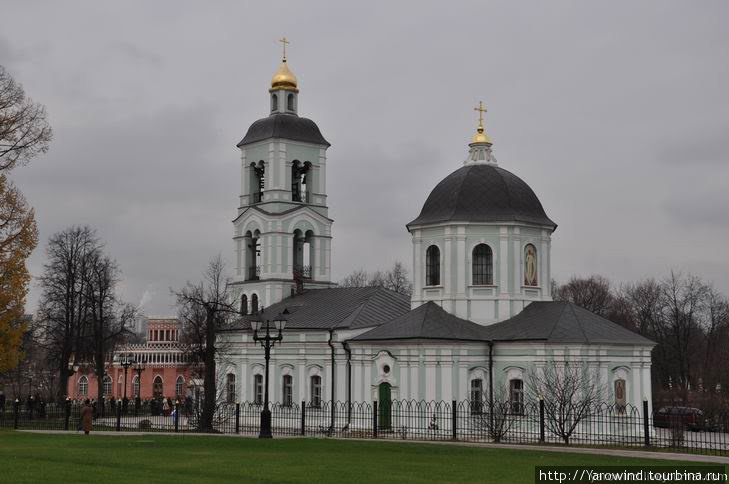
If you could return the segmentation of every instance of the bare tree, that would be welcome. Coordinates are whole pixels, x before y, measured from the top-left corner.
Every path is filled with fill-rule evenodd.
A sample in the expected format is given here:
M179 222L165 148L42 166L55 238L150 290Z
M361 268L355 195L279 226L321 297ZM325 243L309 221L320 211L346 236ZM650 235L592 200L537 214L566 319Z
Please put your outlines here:
M46 119L45 108L26 97L23 88L9 74L4 67L0 65L0 172L10 170L19 164L24 164L36 155L47 151L49 143L52 137L52 130Z
M481 426L487 430L491 438L496 442L501 442L518 420L518 414L513 411L513 402L510 402L507 395L507 390L505 385L496 385L493 389L493 398L484 392L482 400L486 403L485 407L481 402L477 402L479 408L475 408L474 402L469 402L472 406L472 412L478 409L478 415Z
M545 425L549 431L563 440L565 444L569 444L569 439L577 428L579 423L589 416L594 408L605 400L604 395L604 389L597 372L592 372L583 364L571 364L567 362L559 364L550 359L541 369L533 369L528 372L526 383L527 393L535 401L540 399L544 400L545 416Z
M412 295L412 283L409 278L407 269L404 266L400 261L396 261L392 268L385 273L385 282L384 287L399 293L408 295Z
M229 319L236 314L235 306L230 302L226 292L227 282L224 264L219 255L210 261L201 281L196 284L189 283L182 290L174 292L179 310L179 316L182 323L182 341L193 365L199 366L202 371L204 392L202 409L198 426L202 431L213 431L213 423L218 400L216 362L216 358L225 353L224 345L218 338L219 331L227 327Z
M387 271L377 271L369 273L363 269L356 270L340 281L339 287L382 287L402 294L409 295L412 293L412 283L409 279L407 270L401 262L396 261L391 269Z
M98 402L103 400L103 380L115 346L131 333L128 329L136 316L136 309L118 298L116 290L121 275L118 266L103 250L103 246L94 229L87 226L69 228L50 237L47 249L48 260L40 280L42 294L36 324L40 343L46 347L50 365L59 375L59 396L65 395L67 378L71 375L70 363L92 362L98 383Z
M566 284L557 286L553 295L555 300L565 301L569 301L592 312L601 316L606 317L610 312L614 297L612 293L610 281L605 277L597 275L593 275L587 278L572 277Z
M348 275L339 282L339 287L368 287L370 280L369 274L363 269L359 269L354 271Z
M65 383L72 372L69 366L73 358L78 363L86 351L84 342L88 336L88 322L90 309L87 301L88 265L90 256L100 249L101 244L94 230L87 226L74 226L51 236L46 249L47 259L43 272L39 279L42 292L39 308L37 322L41 326L42 340L47 347L51 359L50 364L59 374L59 397L67 395Z
M89 339L86 343L87 347L84 353L88 353L93 362L97 381L101 383L106 375L106 367L110 363L114 348L124 337L133 334L129 328L134 324L137 313L136 309L133 305L121 302L118 298L116 292L116 287L119 281L120 271L117 264L107 255L103 254L100 247L88 254L88 260L85 265L86 269L84 276L86 278L85 289L86 304L88 308ZM97 389L97 402L103 402L103 384L98 384ZM104 410L102 405L102 416Z
M692 367L692 352L702 336L699 320L701 313L705 308L705 300L708 288L698 277L691 275L686 276L672 271L670 275L662 282L662 301L664 312L664 321L667 326L664 330L669 337L665 342L670 349L675 362L675 372L678 378L678 382L683 391L685 400L690 386Z

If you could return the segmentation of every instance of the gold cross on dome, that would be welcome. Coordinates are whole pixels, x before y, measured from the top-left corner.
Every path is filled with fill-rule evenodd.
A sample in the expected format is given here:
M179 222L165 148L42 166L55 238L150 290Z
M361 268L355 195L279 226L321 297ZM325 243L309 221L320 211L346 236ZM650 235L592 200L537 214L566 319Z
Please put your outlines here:
M479 101L479 106L474 108L474 111L478 111L479 113L479 125L482 126L483 122L483 113L487 111L485 107L483 105L482 101Z
M286 61L286 47L290 42L285 38L287 37L284 37L278 41L281 42L283 47L283 61Z

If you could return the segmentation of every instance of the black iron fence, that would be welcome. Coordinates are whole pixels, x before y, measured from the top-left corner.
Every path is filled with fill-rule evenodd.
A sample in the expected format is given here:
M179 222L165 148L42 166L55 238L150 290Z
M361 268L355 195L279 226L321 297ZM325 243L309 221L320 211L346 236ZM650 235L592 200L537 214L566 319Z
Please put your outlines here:
M317 406L304 402L287 405L276 403L271 404L273 434L280 436L327 436L331 437L516 443L523 444L552 444L594 446L662 448L686 452L729 455L729 412L707 417L663 408L654 413L648 412L647 401L642 409L629 406L596 405L582 410L557 408L542 401L518 405L508 402L490 404L470 401L435 402L394 400L368 403L324 402ZM255 435L259 434L262 405L250 402L218 405L211 422L203 422L199 409L183 404L169 406L108 404L102 411L97 407L93 421L94 430L161 432L206 432ZM0 412L0 427L20 429L60 430L80 430L81 403L71 402L31 407L9 402Z

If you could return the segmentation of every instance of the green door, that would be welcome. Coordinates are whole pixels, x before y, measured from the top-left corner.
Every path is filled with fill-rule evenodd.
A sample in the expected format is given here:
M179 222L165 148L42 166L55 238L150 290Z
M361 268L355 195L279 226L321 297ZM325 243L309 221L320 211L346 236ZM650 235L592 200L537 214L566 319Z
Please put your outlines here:
M381 383L379 386L379 407L378 411L379 415L379 429L388 430L391 428L391 410L392 406L391 393L391 385L388 383Z

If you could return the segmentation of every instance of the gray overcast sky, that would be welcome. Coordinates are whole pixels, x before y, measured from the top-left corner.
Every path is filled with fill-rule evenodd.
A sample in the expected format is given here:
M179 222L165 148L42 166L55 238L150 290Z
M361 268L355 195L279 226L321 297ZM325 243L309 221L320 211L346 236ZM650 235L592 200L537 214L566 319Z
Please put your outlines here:
M398 258L411 265L410 239L404 225L416 216L434 184L461 165L477 120L472 108L481 99L487 105L486 124L499 164L524 179L538 194L549 216L560 225L553 237L552 275L562 282L571 275L602 274L618 282L665 275L671 268L695 272L729 294L729 21L729 2L612 1L608 2L328 2L0 2L0 61L35 100L45 104L56 135L49 152L11 174L36 210L41 242L29 263L33 275L41 273L47 236L74 223L95 226L124 271L123 295L132 302L143 302L148 314L174 314L169 289L197 279L209 258L219 252L232 260L232 227L239 191L239 152L235 147L253 121L268 114L268 86L280 60L280 36L290 38L290 65L300 82L300 113L315 120L330 143L328 185L331 214L335 220L333 263L336 280L358 267L385 268ZM27 309L34 310L40 290L34 284Z

